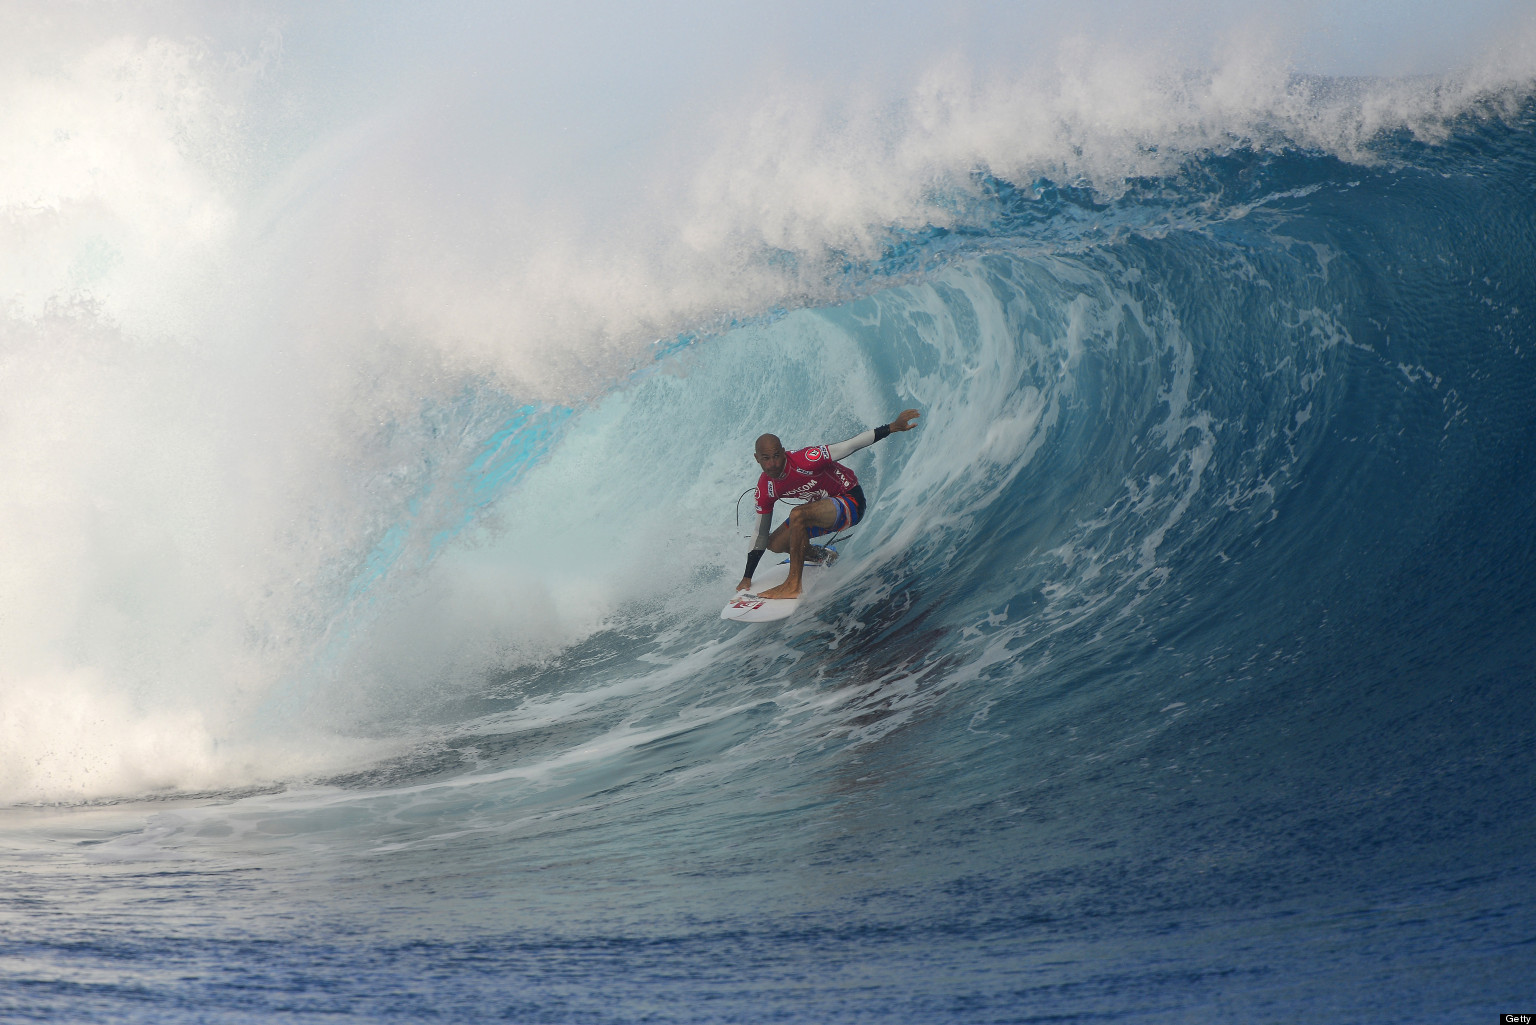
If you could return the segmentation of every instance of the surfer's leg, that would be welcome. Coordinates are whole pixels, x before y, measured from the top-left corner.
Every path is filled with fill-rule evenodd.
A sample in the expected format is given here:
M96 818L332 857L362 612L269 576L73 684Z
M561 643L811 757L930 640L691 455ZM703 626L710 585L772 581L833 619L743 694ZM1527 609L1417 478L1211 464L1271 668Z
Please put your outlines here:
M783 554L790 552L790 525L787 520L771 533L767 546L767 550L777 553Z
M822 499L815 502L799 506L792 510L788 519L774 534L769 546L783 533L790 557L790 568L788 576L782 584L763 592L758 596L766 598L797 598L801 592L803 569L810 527L831 527L836 523L839 513L838 505L832 499ZM779 552L785 549L775 548Z

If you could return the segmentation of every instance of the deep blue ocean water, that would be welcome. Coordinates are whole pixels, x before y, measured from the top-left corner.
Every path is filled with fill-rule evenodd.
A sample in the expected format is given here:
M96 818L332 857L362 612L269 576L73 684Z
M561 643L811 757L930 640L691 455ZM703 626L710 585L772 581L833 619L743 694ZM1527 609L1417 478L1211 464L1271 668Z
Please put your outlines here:
M683 336L615 386L574 406L512 404L464 450L483 454L435 485L463 508L451 529L432 526L426 578L529 547L576 576L601 576L610 545L645 543L649 582L595 628L531 652L512 645L424 698L388 681L416 673L404 647L378 643L421 606L389 604L407 515L360 565L316 675L383 680L349 731L393 746L352 770L215 790L68 804L29 802L0 811L0 1020L93 1022L1486 1022L1536 1001L1536 99L1458 115L1444 140L1379 137L1367 162L1287 144L1197 152L1168 176L1127 180L1121 193L978 173L963 227L895 233L878 259L848 259L839 298L743 314L734 328ZM872 501L827 583L784 625L745 628L717 621L746 551L730 503L755 478L750 439L771 429L795 446L843 439L910 406L923 410L921 426L851 458ZM319 714L351 692L292 681L257 711L279 723Z

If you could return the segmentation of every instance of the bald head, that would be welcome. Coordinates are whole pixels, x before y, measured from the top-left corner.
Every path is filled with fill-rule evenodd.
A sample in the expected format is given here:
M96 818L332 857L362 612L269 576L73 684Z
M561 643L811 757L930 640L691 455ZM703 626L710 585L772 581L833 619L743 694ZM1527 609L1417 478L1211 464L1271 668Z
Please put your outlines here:
M781 478L784 474L787 460L785 452L779 438L772 434L763 434L757 440L755 446L755 458L758 464L771 478Z

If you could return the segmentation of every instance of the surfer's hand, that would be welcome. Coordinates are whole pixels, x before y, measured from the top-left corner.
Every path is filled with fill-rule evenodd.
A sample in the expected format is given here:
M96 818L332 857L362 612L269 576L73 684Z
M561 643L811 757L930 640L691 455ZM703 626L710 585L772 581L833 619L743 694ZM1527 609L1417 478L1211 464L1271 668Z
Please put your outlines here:
M911 429L916 425L912 422L916 420L922 415L918 409L909 409L902 412L889 426L891 432L904 432Z
M749 590L751 585L751 577L744 577L737 586L735 591L739 592Z

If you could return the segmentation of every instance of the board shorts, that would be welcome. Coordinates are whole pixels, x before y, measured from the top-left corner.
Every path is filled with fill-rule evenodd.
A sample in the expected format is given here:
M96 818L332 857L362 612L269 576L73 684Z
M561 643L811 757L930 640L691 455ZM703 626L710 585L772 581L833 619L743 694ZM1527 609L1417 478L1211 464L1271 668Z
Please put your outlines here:
M807 533L811 538L833 533L853 527L861 520L865 510L866 502L862 487L856 485L846 493L829 499L836 505L838 511L836 520L831 527L810 527Z

